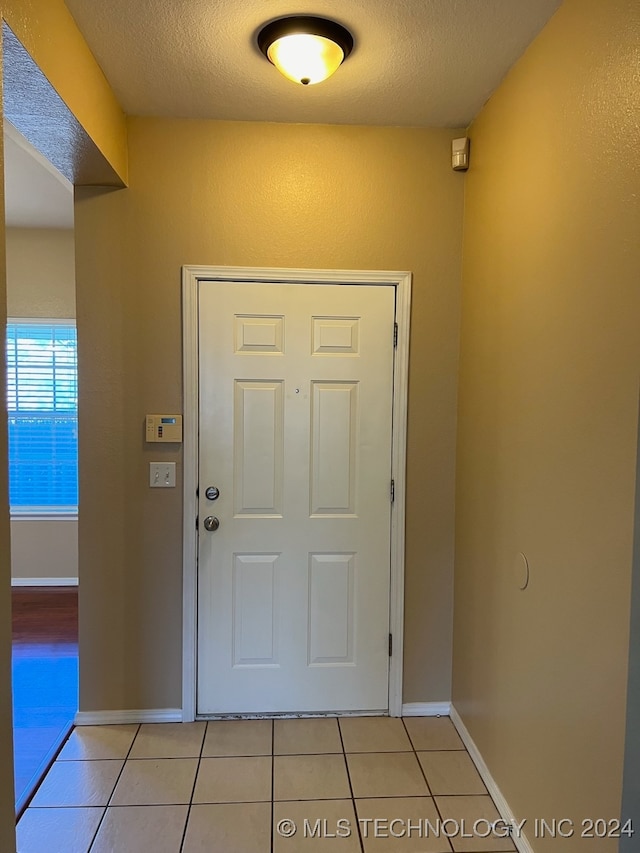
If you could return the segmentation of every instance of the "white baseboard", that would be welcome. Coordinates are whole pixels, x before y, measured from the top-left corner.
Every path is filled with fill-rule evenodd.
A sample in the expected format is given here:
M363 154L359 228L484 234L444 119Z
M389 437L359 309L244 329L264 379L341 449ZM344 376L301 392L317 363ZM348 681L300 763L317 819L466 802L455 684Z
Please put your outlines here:
M182 709L145 709L143 710L114 710L85 712L79 711L75 714L74 722L75 726L153 723L182 722Z
M419 716L431 717L436 716L447 716L450 714L451 702L431 702L427 703L407 703L402 706L402 717Z
M488 791L494 802L502 820L510 824L517 824L518 820L514 815L507 801L499 788L487 766L479 750L454 706L451 704L450 717L479 773ZM520 833L512 835L512 840L519 853L535 853L524 831Z
M12 587L55 587L78 586L78 577L16 577L11 579L11 583Z

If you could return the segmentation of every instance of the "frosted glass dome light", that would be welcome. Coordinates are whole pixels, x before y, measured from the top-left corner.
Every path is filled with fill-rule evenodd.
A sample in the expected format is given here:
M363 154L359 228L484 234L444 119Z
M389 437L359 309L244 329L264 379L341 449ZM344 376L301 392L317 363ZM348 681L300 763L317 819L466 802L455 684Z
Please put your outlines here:
M349 32L339 24L325 19L307 16L295 16L276 20L262 28L258 36L258 45L265 56L286 78L303 85L310 85L323 81L333 74L353 50L353 38Z

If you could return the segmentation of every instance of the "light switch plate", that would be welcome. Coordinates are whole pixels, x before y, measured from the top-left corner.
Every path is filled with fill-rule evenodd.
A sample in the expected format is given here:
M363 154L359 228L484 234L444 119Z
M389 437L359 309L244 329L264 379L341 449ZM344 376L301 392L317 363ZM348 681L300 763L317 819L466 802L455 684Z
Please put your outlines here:
M176 462L151 462L149 465L149 486L152 488L172 488L176 486Z

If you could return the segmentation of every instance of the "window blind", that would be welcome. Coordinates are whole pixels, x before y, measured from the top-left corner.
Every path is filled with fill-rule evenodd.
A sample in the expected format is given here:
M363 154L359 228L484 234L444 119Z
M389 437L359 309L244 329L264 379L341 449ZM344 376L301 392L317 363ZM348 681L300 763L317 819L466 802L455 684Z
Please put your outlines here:
M76 512L78 500L77 455L77 349L75 324L68 321L26 321L10 320L7 325L7 396L9 427L9 493L11 510L15 512Z

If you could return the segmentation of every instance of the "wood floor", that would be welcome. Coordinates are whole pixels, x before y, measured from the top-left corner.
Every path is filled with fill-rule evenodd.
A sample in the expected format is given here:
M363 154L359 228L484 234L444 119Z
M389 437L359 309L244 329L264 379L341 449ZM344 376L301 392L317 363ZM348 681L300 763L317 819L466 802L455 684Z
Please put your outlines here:
M67 734L77 708L78 672L77 619L77 587L50 588L14 587L12 591L14 751L16 809L19 814L28 801L39 779Z

